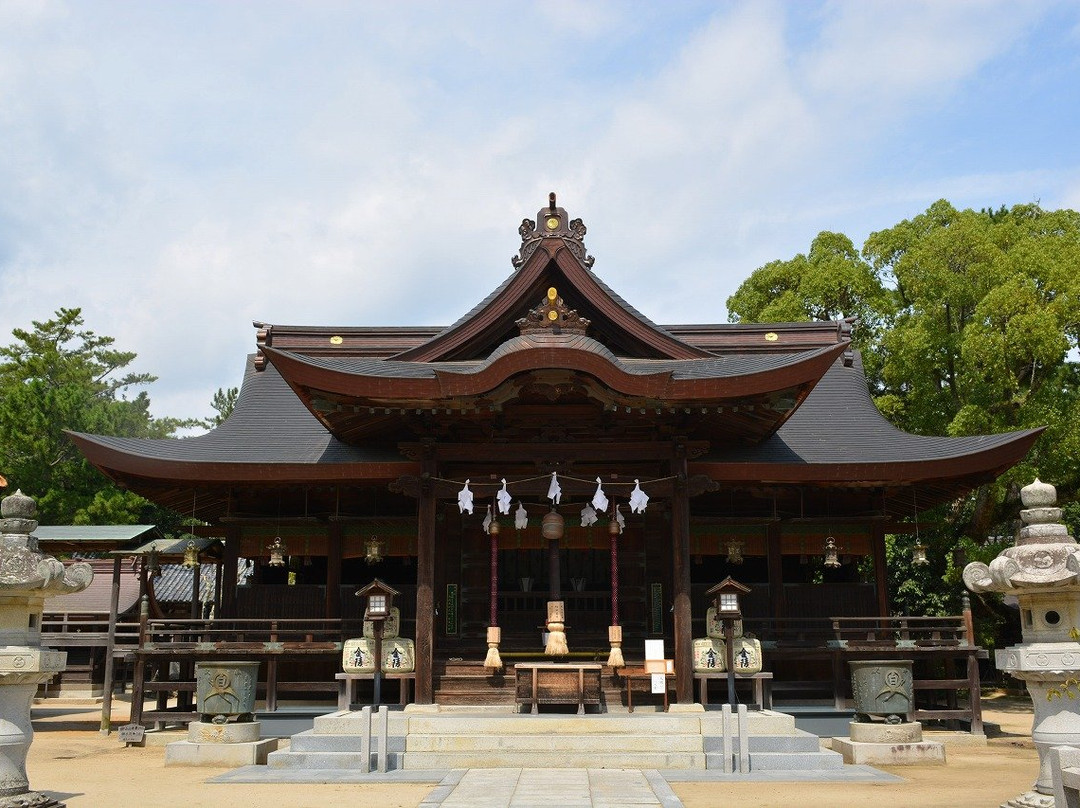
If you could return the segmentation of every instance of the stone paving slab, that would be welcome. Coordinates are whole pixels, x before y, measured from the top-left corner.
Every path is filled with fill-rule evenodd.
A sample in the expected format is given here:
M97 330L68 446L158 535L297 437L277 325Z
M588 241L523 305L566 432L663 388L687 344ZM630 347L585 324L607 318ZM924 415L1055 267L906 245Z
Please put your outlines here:
M659 775L639 770L605 769L471 769L466 771L448 792L441 783L421 804L421 808L567 808L682 808L682 804Z

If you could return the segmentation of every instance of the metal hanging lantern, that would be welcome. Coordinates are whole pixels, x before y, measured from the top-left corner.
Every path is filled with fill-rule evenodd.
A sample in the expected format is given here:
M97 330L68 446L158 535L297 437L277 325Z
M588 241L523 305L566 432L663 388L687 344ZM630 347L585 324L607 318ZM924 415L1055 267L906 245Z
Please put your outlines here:
M161 568L160 564L159 553L156 548L151 548L148 553L146 559L146 565L147 573L150 577L155 578L161 576Z
M930 564L926 554L926 546L919 541L917 541L912 550L912 564L920 566L924 566Z
M930 564L926 555L926 547L921 541L919 529L917 498L917 491L913 488L913 511L915 520L916 536L916 540L912 550L912 564L920 566L924 566Z
M198 549L193 539L189 540L186 545L184 552L184 556L182 566L189 569L199 566Z
M835 539L831 536L826 538L824 550L824 566L828 568L839 568L841 565L838 556L838 548Z
M365 562L370 565L377 564L383 560L383 546L376 536L372 535L370 539L365 544Z
M727 563L734 565L738 565L742 564L744 560L743 553L743 546L742 542L731 540L727 546Z
M274 541L269 547L269 566L280 567L285 565L284 558L287 552L287 547L282 541L280 537L275 537Z

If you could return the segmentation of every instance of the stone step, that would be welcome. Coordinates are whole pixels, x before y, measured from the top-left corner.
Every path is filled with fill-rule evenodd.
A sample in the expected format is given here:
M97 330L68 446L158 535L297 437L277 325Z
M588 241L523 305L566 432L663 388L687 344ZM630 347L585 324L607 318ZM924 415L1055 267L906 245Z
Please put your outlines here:
M840 769L844 766L843 756L839 753L829 750L822 750L818 752L765 752L751 753L750 758L751 771L829 770Z
M416 770L433 769L478 768L616 768L643 769L700 769L705 767L705 754L700 753L611 752L582 751L545 753L529 752L504 752L495 757L488 753L405 752L403 768Z
M421 753L451 753L480 755L485 752L501 757L507 754L528 752L540 754L591 753L702 753L702 736L695 734L634 735L624 734L577 734L507 735L503 736L483 734L427 735L411 733L407 738L406 754Z
M357 752L302 752L278 751L267 756L267 767L273 769L309 769L362 770L362 755ZM387 756L387 769L398 770L404 767L402 752L388 751ZM372 752L369 763L369 771L375 771L377 766L377 756Z
M751 753L783 753L806 752L815 753L822 750L819 737L808 733L803 733L794 736L784 735L752 735L749 740L749 749ZM704 740L704 749L707 753L718 752L722 747L722 737L706 736Z
M362 748L360 735L341 735L319 734L312 732L305 732L292 736L290 747L290 751L306 753L313 752L350 752L359 753ZM391 735L388 741L388 752L404 752L406 745L404 735ZM378 736L373 735L371 739L371 750L376 751L379 747L379 740Z
M466 714L411 715L409 721L409 732L424 735L535 735L544 737L574 735L596 735L605 736L614 734L637 735L649 733L656 735L701 734L700 714L643 713L639 714L560 715L556 714L483 716Z

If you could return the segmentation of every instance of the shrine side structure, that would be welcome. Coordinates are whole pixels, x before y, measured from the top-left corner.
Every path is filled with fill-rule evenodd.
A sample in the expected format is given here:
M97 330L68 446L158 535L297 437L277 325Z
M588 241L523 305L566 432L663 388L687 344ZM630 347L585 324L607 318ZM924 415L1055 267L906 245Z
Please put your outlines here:
M178 440L146 440L74 433L70 436L90 462L118 484L203 523L195 533L222 542L214 620L287 621L298 649L308 642L310 655L275 667L274 679L334 680L342 638L318 628L359 619L363 608L354 593L377 576L400 592L401 635L415 639L415 702L479 702L512 699L497 674L482 667L491 626L498 626L503 664L544 658L545 607L557 594L565 609L566 657L607 660L611 625L619 626L627 662L642 659L645 639L663 639L674 664L676 702L694 701L693 639L705 636L706 589L729 576L749 587L742 608L747 629L757 635L776 684L823 682L841 701L840 669L849 655L897 648L969 667L944 679L970 681L978 650L963 619L934 625L890 612L884 536L915 531L920 511L963 496L1022 459L1042 430L969 437L916 436L894 428L873 405L859 354L851 345L852 322L656 325L599 279L585 245L586 226L550 199L535 219L524 219L510 277L449 327L303 326L255 323L255 352L249 356L236 408L222 425L202 436ZM565 527L554 548L541 522L555 510ZM599 485L611 505L585 516ZM255 565L245 585L236 586L239 559ZM193 659L210 650L194 643L172 649ZM629 508L635 487L649 497L645 509ZM467 481L474 505L470 513L458 501ZM513 504L504 515L495 497L505 489ZM548 496L554 474L562 493L557 503Z

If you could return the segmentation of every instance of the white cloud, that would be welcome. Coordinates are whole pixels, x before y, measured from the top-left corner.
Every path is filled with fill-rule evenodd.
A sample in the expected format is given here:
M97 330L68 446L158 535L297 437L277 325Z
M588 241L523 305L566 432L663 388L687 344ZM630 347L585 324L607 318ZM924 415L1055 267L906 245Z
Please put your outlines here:
M85 307L88 326L139 352L139 366L163 377L150 391L158 414L205 415L214 388L238 384L243 356L253 348L252 318L281 323L442 324L455 320L508 274L520 218L533 215L553 189L570 212L585 219L598 274L646 314L662 322L720 319L725 298L759 264L804 250L820 229L843 230L855 239L917 212L938 197L988 192L1020 201L1078 194L1058 188L1066 175L1036 163L904 175L897 169L906 131L949 103L1036 25L1043 6L832 3L814 7L753 3L713 6L567 2L527 9L501 4L228 4L118 5L102 3L0 5L0 143L0 183L11 192L0 198L0 334L73 304Z

